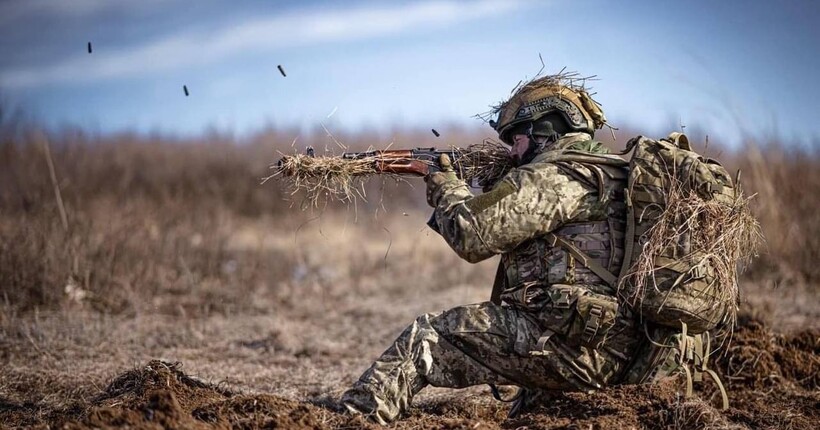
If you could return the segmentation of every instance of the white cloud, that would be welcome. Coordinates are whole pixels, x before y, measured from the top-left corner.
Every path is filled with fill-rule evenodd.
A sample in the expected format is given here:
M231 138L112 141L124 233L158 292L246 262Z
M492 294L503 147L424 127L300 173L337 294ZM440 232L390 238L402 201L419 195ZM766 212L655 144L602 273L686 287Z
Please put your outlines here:
M138 11L158 7L163 3L179 0L151 0L129 1L95 0L19 0L15 1L11 0L0 3L0 24L26 19L31 16L45 14L61 17L70 17L79 18L91 16L107 10L117 9L127 11Z
M341 41L358 40L443 26L497 15L524 7L523 1L515 0L504 1L486 0L472 2L437 0L398 6L371 6L347 10L321 11L299 11L251 20L206 34L178 33L159 40L128 48L112 54L82 55L48 66L11 69L0 72L0 83L7 88L21 88L63 82L79 82L130 77L216 62L235 54L269 52L277 49ZM95 0L83 0L95 4Z
M48 0L26 0L24 1L8 1L0 4L0 23L5 23L20 19L24 19L28 16L40 14L49 14L63 16L81 16L95 13L109 6L111 3L104 0L76 0L70 1Z

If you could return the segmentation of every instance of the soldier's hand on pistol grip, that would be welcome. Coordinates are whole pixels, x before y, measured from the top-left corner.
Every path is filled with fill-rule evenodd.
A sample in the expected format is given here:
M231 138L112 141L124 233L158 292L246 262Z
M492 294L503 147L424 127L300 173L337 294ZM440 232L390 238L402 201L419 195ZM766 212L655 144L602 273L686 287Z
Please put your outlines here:
M461 181L457 176L452 166L451 160L447 154L441 154L439 160L441 171L428 174L424 179L427 185L426 191L427 201L430 206L435 208L444 192L445 191L461 183Z

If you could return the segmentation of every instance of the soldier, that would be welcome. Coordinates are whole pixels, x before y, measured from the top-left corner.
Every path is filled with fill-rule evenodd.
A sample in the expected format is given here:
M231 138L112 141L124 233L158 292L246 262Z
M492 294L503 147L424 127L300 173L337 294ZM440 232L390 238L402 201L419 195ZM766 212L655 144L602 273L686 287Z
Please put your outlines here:
M475 196L453 171L445 154L440 161L444 171L427 176L427 202L435 209L431 224L458 255L473 264L498 254L502 256L491 301L419 316L340 399L345 408L383 424L393 421L410 406L413 396L427 385L456 388L485 384L517 385L523 388L510 413L514 414L531 403L534 394L560 390L587 391L630 381L644 334L630 311L616 302L616 280L611 273L619 268L624 255L625 210L623 192L627 175L626 162L608 152L592 135L606 123L603 112L582 87L573 85L560 76L549 76L527 83L497 109L498 119L489 123L509 146L517 166L484 194ZM568 153L612 158L610 163L585 164L561 158Z

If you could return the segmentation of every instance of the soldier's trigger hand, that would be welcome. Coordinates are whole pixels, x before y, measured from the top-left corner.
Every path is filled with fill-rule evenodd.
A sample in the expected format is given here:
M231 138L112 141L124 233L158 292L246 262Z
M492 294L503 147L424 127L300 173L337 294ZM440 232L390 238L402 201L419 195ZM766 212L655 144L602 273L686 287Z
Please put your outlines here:
M440 189L449 182L446 173L442 172L436 172L427 175L425 178L426 186L426 196L428 205L434 208L436 208L441 195Z
M439 163L442 172L453 172L452 164L450 159L448 155L444 153L440 155L439 159Z
M459 180L454 171L449 156L446 154L441 154L439 160L441 171L429 174L424 178L427 185L427 190L426 194L428 204L435 208L440 200L443 188L447 184L460 181Z

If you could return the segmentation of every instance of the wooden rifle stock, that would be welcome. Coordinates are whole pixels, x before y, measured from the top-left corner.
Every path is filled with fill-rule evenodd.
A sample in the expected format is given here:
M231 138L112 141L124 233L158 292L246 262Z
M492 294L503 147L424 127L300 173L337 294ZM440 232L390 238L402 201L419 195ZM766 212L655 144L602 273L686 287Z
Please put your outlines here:
M461 151L457 149L445 150L441 150L433 148L419 148L415 149L385 150L368 151L355 153L345 153L341 156L346 159L359 159L371 157L375 158L376 168L379 173L389 173L401 175L424 176L432 172L440 171L439 161L441 154L447 154L454 163L459 156Z
M426 176L430 172L429 165L427 162L414 158L412 150L385 150L380 152L377 157L376 166L377 170L382 173L390 173L404 175Z

